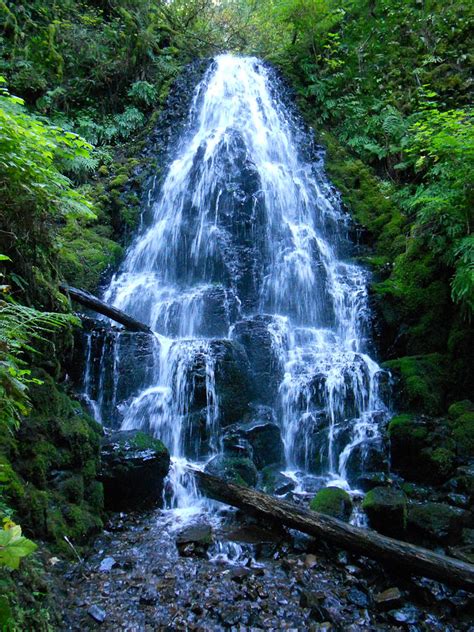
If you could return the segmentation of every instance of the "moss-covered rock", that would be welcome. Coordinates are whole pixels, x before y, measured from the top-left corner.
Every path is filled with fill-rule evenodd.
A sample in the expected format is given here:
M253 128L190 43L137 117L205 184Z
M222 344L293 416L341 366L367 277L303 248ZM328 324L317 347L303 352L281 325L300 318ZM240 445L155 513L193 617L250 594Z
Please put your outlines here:
M461 400L463 401L456 402L450 405L448 410L448 414L451 419L455 420L465 413L470 413L474 412L474 403L469 400Z
M352 512L352 501L350 496L345 490L335 487L327 487L319 491L310 503L310 509L314 511L326 514L332 516L341 520L348 521Z
M386 487L376 487L368 492L363 500L362 507L366 513L371 527L384 534L397 537L403 537L403 533L406 529L407 513L407 499L403 491Z
M474 455L474 412L465 412L457 417L453 423L453 436L456 446L456 451L459 457L463 459L471 459Z
M469 518L469 512L457 507L442 503L430 502L425 503L410 503L408 507L407 524L409 535L414 539L421 542L428 541L442 542L451 541L455 541L460 535Z
M231 482L249 487L255 487L258 475L255 465L249 458L243 457L238 457L222 455L218 455L209 462L206 467L206 472L225 479Z
M101 517L103 508L102 487L98 480L100 438L103 430L82 409L79 403L71 398L56 384L51 376L43 371L36 371L35 375L43 384L31 384L30 395L33 407L32 413L24 419L17 434L13 447L0 440L2 471L9 472L4 490L9 503L15 510L15 517L30 536L55 542L65 550L64 536L68 536L77 546L83 544L102 527Z
M398 380L397 390L400 403L405 410L435 415L443 412L445 408L446 385L449 380L447 358L438 353L419 356L409 356L385 362L382 367L389 369Z
M117 432L103 439L101 452L102 460L102 470L101 477L104 487L105 506L110 509L118 511L124 511L162 503L163 496L164 480L169 471L170 461L170 455L162 442L141 431L133 430Z

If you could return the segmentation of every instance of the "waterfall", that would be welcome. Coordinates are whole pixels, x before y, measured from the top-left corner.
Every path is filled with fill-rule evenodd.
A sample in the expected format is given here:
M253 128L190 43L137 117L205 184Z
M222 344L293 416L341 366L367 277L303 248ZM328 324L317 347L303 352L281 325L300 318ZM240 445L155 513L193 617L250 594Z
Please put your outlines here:
M304 149L310 141L293 110L280 98L281 84L270 69L256 58L218 55L195 90L188 120L163 181L149 196L150 222L144 222L104 295L105 300L151 326L156 336L147 353L148 370L142 371L143 356L123 351L131 346L113 340L113 379L100 377L102 386L112 382L112 396L97 395L96 414L106 424L121 424L122 429L143 428L165 441L178 469L188 460L203 466L226 453L231 459L240 453L260 470L271 465L293 477L304 489L306 481L318 476L328 484L356 485L358 476L381 461L380 427L388 413L384 398L385 373L370 356L370 315L367 292L368 272L350 258L353 250L349 237L350 221L324 172L322 160L309 157ZM122 388L120 373L124 367L140 375L133 388ZM174 504L191 502L189 490L175 498ZM180 474L175 479L175 487L188 487Z

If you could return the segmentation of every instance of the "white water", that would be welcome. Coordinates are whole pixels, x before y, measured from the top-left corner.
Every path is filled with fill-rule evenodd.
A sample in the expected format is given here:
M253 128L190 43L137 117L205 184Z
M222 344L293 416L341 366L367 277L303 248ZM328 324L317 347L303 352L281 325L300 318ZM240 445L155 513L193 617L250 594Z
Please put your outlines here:
M320 165L303 159L299 144L307 140L276 93L280 85L258 59L222 55L216 59L195 91L187 128L157 194L149 194L153 220L140 231L103 298L152 327L157 338L154 374L134 397L121 402L111 399L123 415L122 429L146 428L164 441L174 458L172 505L186 509L196 505L196 493L183 471L189 459L202 465L222 450L222 411L216 379L216 353L211 338L234 338L234 323L262 314L270 315L267 324L280 382L271 405L281 430L287 468L304 487L305 475L314 471L326 481L346 485L352 458L360 471L369 449L380 441L379 424L387 413L379 388L382 370L368 354L366 337L370 326L367 299L367 272L348 259L348 220ZM195 399L205 390L198 425ZM107 423L107 410L96 413Z

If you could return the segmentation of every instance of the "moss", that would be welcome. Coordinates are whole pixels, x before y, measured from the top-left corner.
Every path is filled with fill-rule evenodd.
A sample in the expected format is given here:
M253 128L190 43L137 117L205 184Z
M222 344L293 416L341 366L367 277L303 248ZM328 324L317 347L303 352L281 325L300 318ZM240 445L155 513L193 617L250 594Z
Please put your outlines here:
M103 502L100 483L95 480L99 465L101 428L83 412L81 406L57 386L52 377L43 371L36 371L34 376L41 379L44 383L30 386L30 395L34 410L23 422L17 434L15 450L7 450L7 445L2 442L4 470L8 472L8 483L4 488L8 502L15 510L15 518L30 536L52 541L63 547L65 534L81 545L100 527Z
M426 461L430 480L435 483L441 482L447 479L453 470L456 462L456 456L452 451L443 447L438 447L433 450L429 449L425 451L422 454L423 461Z
M99 234L101 231L96 230L73 223L69 225L60 232L61 246L59 250L59 265L62 276L66 281L89 291L94 292L99 284L102 275L109 266L117 265L123 254L121 246L106 236Z
M370 168L343 148L333 135L327 132L322 132L321 139L327 150L326 161L326 167L328 174L340 192L344 203L350 209L354 219L368 230L376 246L379 259L378 263L384 263L403 250L405 242L403 231L405 224L405 219L393 200L394 196L394 189L390 184L379 179Z
M118 443L123 447L128 447L141 450L152 450L156 452L168 452L161 440L155 438L148 434L144 432L136 432L129 440L125 437Z
M447 359L439 353L419 356L409 356L385 362L382 367L389 369L399 380L399 398L406 409L427 414L440 414L444 409L448 370Z
M129 176L128 171L127 173L123 173L119 175L112 179L110 183L110 187L116 189L121 188L127 183L129 179Z
M439 541L449 540L461 534L468 513L461 509L446 504L430 502L427 503L414 503L410 504L408 514L408 526L411 533L416 536L425 537Z
M390 438L398 438L420 440L424 440L427 435L427 429L424 427L417 424L413 414L405 414L394 416L391 420L388 427L388 433Z
M248 487L254 487L257 482L257 471L255 465L249 458L224 456L221 455L214 458L208 465L206 469L212 474L220 476L234 483Z
M453 424L453 435L456 445L456 451L460 457L468 459L474 456L474 412L465 412L456 419Z
M448 410L449 417L452 419L456 419L465 413L474 412L474 404L469 400L464 400L451 404Z
M350 496L346 491L336 487L327 487L319 491L310 503L310 509L314 511L326 514L345 521L349 520L352 510L352 501Z

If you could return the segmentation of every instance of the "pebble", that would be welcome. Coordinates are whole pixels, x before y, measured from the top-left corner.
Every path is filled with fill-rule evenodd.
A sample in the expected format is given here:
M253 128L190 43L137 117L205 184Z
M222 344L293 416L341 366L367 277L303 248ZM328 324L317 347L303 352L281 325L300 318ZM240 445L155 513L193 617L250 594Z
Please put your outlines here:
M100 623L104 622L107 616L105 611L98 606L94 604L89 608L87 612L91 618L93 618L96 622Z
M375 595L374 600L377 605L382 609L389 609L394 607L400 604L402 597L400 590L397 587L393 587Z
M102 572L110 572L112 569L116 564L116 560L112 557L105 557L101 562L99 567L99 571Z

